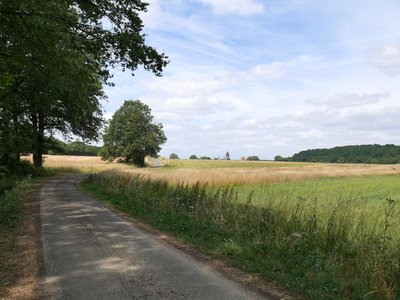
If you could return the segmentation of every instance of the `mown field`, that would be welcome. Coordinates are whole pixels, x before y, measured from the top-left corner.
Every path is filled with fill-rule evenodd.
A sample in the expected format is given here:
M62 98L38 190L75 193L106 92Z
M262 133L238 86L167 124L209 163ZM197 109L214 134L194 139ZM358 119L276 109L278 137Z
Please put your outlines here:
M327 164L268 162L164 160L164 167L140 169L120 164L107 164L96 158L83 158L48 156L45 162L47 166L95 173L83 184L84 188L99 198L128 213L195 245L207 253L226 260L234 265L277 282L285 288L306 298L317 299L400 299L400 214L398 202L400 197L400 165Z

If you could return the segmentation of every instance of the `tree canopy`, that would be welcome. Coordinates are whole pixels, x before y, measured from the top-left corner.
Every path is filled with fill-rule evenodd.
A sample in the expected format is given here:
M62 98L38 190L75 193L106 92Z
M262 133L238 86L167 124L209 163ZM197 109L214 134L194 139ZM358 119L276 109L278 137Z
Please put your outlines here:
M373 145L355 145L336 147L328 149L315 149L302 151L293 155L292 157L284 158L276 155L275 160L280 160L304 162L320 162L343 163L372 163L389 164L400 163L400 146L390 145L379 145L375 144Z
M59 1L14 0L0 2L0 163L6 164L12 160L19 160L19 152L33 152L34 164L41 167L46 135L58 131L67 136L74 135L90 140L99 138L100 128L103 124L101 102L105 97L101 84L112 84L109 79L113 76L109 69L118 64L134 72L140 65L159 76L167 63L167 57L146 44L139 13L146 11L147 4L139 0L71 0Z
M156 157L158 153L161 149L160 145L164 144L167 140L164 133L162 124L154 122L154 118L151 114L151 108L138 100L129 100L124 102L121 108L117 110L111 119L103 137L104 145L101 155L104 160L113 160L119 158L126 162L131 162L138 166L143 167L145 164L145 156L151 156Z
M169 157L169 159L179 159L179 156L175 153L171 153Z
M247 157L247 161L259 161L260 159L258 156L254 155L255 156L251 156Z

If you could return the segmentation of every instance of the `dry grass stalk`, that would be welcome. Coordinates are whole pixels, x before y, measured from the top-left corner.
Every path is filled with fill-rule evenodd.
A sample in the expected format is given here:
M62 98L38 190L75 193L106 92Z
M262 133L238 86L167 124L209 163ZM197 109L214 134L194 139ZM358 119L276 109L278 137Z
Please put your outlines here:
M204 168L198 169L193 167L194 161L190 162L191 168L185 168L185 161L182 161L182 167L176 168L151 168L139 169L125 164L104 162L98 157L66 156L49 155L45 157L45 166L52 168L74 168L86 173L90 173L113 169L135 175L141 175L148 178L157 179L166 179L171 182L182 182L193 183L198 182L214 185L242 184L278 183L290 181L301 181L322 178L355 177L374 175L381 175L400 174L400 165L347 164L332 164L314 163L300 164L296 165L277 162L269 162L265 164L267 167L250 167L238 168L238 162L232 161L232 168L219 168L217 163L214 168L211 161L208 168ZM168 160L165 160L166 165L171 164Z

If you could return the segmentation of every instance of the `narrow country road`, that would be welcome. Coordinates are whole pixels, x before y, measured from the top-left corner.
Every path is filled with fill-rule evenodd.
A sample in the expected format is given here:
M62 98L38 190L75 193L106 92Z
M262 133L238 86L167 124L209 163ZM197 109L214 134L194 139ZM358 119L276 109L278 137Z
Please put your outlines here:
M222 277L208 266L137 228L132 224L105 208L76 187L77 182L82 176L69 176L59 179L50 181L41 189L41 212L43 255L43 271L39 298L44 299L236 299L262 299L260 296Z

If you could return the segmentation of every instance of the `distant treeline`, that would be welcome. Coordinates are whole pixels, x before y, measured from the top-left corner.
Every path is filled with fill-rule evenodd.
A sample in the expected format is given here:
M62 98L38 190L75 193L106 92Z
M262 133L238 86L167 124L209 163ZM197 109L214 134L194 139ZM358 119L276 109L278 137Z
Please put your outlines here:
M70 142L71 143L66 143L55 138L48 138L45 143L47 150L47 154L67 155L88 156L97 156L102 148L97 146L88 145L82 142L78 141Z
M400 146L396 146L391 144L383 145L373 144L375 145L356 145L336 147L329 149L320 149L306 150L295 154L291 157L286 158L279 156L274 157L276 161L314 162L346 163L359 163L382 164L391 164L400 163Z

